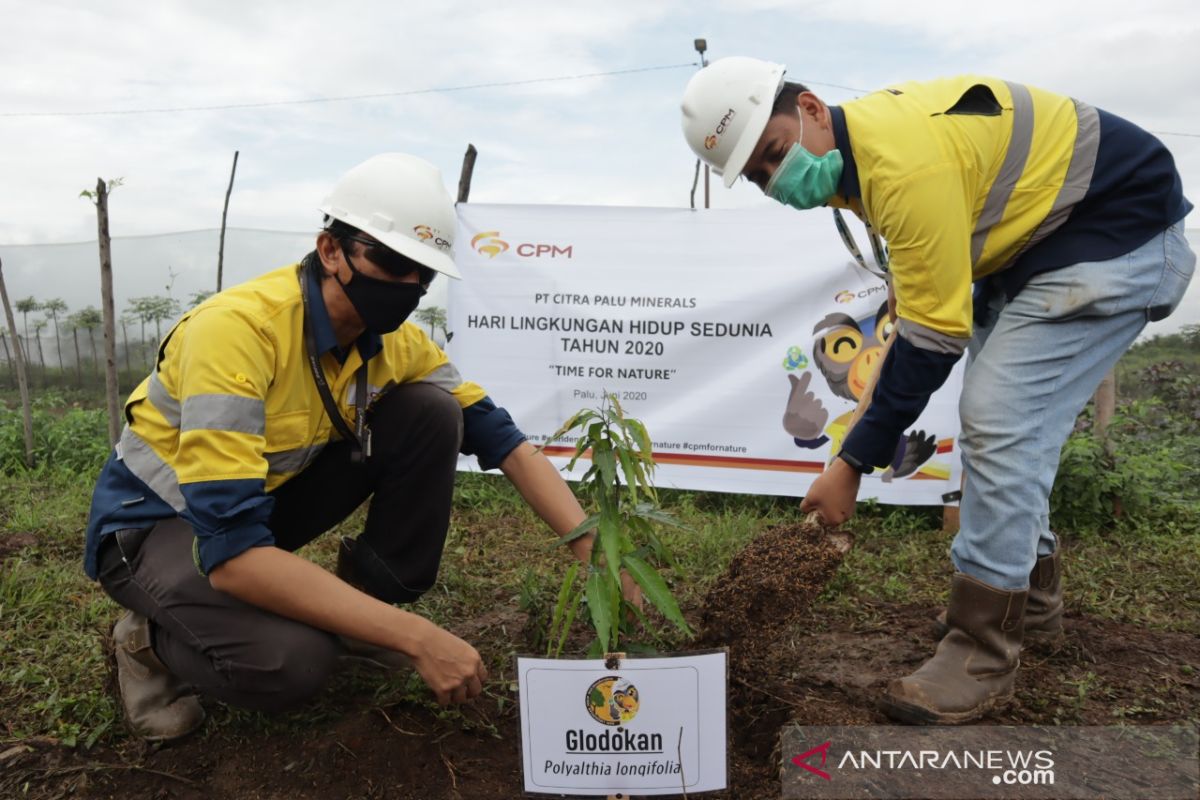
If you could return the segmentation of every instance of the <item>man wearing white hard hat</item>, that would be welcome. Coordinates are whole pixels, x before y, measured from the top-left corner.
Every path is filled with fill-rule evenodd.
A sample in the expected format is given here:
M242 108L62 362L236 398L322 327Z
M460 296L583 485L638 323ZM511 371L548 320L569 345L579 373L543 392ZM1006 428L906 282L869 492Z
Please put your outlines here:
M1165 318L1179 303L1194 271L1195 258L1183 235L1183 219L1190 209L1171 155L1157 138L1115 115L1070 98L1021 84L974 75L902 84L832 107L802 86L785 81L784 66L741 57L718 60L694 76L683 97L683 130L689 146L730 184L743 175L777 201L797 208L832 207L842 236L861 265L867 266L836 209L850 209L888 244L875 250L888 275L895 334L867 409L801 505L835 524L852 515L862 475L892 462L899 436L912 424L965 351L968 361L960 407L964 472L961 525L951 550L955 570L938 650L915 674L891 682L881 706L892 718L915 723L957 724L973 720L1011 700L1022 644L1062 640L1061 554L1049 525L1049 498L1063 445L1081 409L1102 379L1149 321Z
M387 154L371 158L344 175L321 208L326 220L313 252L297 263L221 292L184 315L161 342L154 370L125 403L126 427L95 488L87 532L85 568L127 612L113 629L120 691L129 722L147 740L174 740L196 729L205 717L196 692L242 707L272 711L297 706L319 689L341 658L356 657L386 668L413 667L442 703L467 701L481 692L487 672L475 648L431 622L395 606L418 599L435 581L447 530L458 453L475 454L484 469L499 467L557 535L568 533L586 516L556 469L529 445L508 414L459 373L421 328L405 321L438 273L459 278L452 256L456 215L437 168L413 155ZM336 575L294 554L295 550L336 525L369 498L365 531L341 542ZM592 544L586 537L572 544L575 555L586 562Z

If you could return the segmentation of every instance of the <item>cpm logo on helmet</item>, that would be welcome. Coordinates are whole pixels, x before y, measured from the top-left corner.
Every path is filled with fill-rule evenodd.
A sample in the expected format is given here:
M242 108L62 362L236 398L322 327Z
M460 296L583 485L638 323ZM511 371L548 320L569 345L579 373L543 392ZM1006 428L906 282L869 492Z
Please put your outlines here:
M704 141L705 148L709 150L714 149L717 145L719 138L726 130L729 123L736 115L736 110L730 107L718 124L713 134L706 137Z
M413 227L413 230L417 237L422 241L433 245L443 250L451 250L451 243L441 235L439 231L427 225L420 224Z
M573 258L573 245L561 246L555 244L523 242L518 244L513 248L516 255L525 258ZM510 249L509 243L500 238L500 231L493 230L482 232L474 236L471 241L472 248L481 254L493 258Z

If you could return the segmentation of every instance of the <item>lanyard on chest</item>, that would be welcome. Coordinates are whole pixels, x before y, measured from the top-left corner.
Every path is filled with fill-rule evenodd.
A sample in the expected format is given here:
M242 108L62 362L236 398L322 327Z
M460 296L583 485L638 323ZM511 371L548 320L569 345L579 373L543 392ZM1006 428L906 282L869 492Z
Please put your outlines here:
M345 440L350 443L351 452L350 456L353 463L362 463L371 455L370 431L365 422L365 407L367 391L367 365L365 360L356 372L355 397L355 429L351 429L342 416L330 389L316 349L316 342L310 304L310 282L307 275L309 266L306 259L300 277L303 306L303 324L306 355L313 379L327 414L331 422Z
M877 269L868 266L845 220L844 216L838 208L832 208L836 227L845 245L851 254L862 268L886 281L889 279L888 272L888 254L880 238L869 221L864 220Z

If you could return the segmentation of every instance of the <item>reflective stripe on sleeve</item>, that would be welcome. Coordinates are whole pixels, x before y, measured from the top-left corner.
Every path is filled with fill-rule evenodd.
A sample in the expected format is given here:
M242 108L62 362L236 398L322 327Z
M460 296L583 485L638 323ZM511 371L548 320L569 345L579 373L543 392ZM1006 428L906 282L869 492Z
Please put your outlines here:
M446 362L421 378L420 382L431 384L448 392L452 391L463 383L461 375L452 363Z
M150 374L147 390L147 395L155 409L159 411L170 426L174 428L179 428L181 417L181 406L178 400L171 396L160 380L157 370Z
M301 471L311 463L325 447L323 443L307 447L297 448L290 450L263 454L267 464L269 473L279 475L296 473Z
M181 432L197 430L211 430L243 433L261 436L265 434L265 406L261 399L235 395L213 394L191 395L183 403L179 428Z
M991 228L1001 221L1010 197L1023 172L1031 148L1034 125L1034 108L1031 93L1024 85L1007 82L1012 95L1013 117L1012 132L1008 148L1000 170L989 191L972 235L971 246L971 265L978 264Z
M969 342L968 338L951 336L907 319L898 319L895 332L910 343L923 350L941 354L959 356L964 352Z
M150 446L127 425L120 436L119 449L123 462L133 475L143 482L165 502L178 512L182 512L186 506L180 487L177 475L173 468L161 459Z

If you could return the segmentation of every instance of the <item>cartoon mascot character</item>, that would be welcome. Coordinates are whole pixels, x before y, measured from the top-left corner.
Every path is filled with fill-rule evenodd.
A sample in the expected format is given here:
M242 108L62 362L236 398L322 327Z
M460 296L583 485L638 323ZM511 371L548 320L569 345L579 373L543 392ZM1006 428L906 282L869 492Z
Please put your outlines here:
M887 305L884 301L875 315L857 320L844 313L830 313L814 327L813 362L835 395L856 404L863 393L870 375L883 354L883 345L893 333L893 324L888 320ZM805 371L801 378L789 372L791 389L783 419L783 426L799 448L814 449L832 441L830 455L838 453L853 411L853 407L826 426L830 413L810 389L813 371ZM885 479L906 477L915 473L935 454L937 447L935 436L919 429L901 437Z

